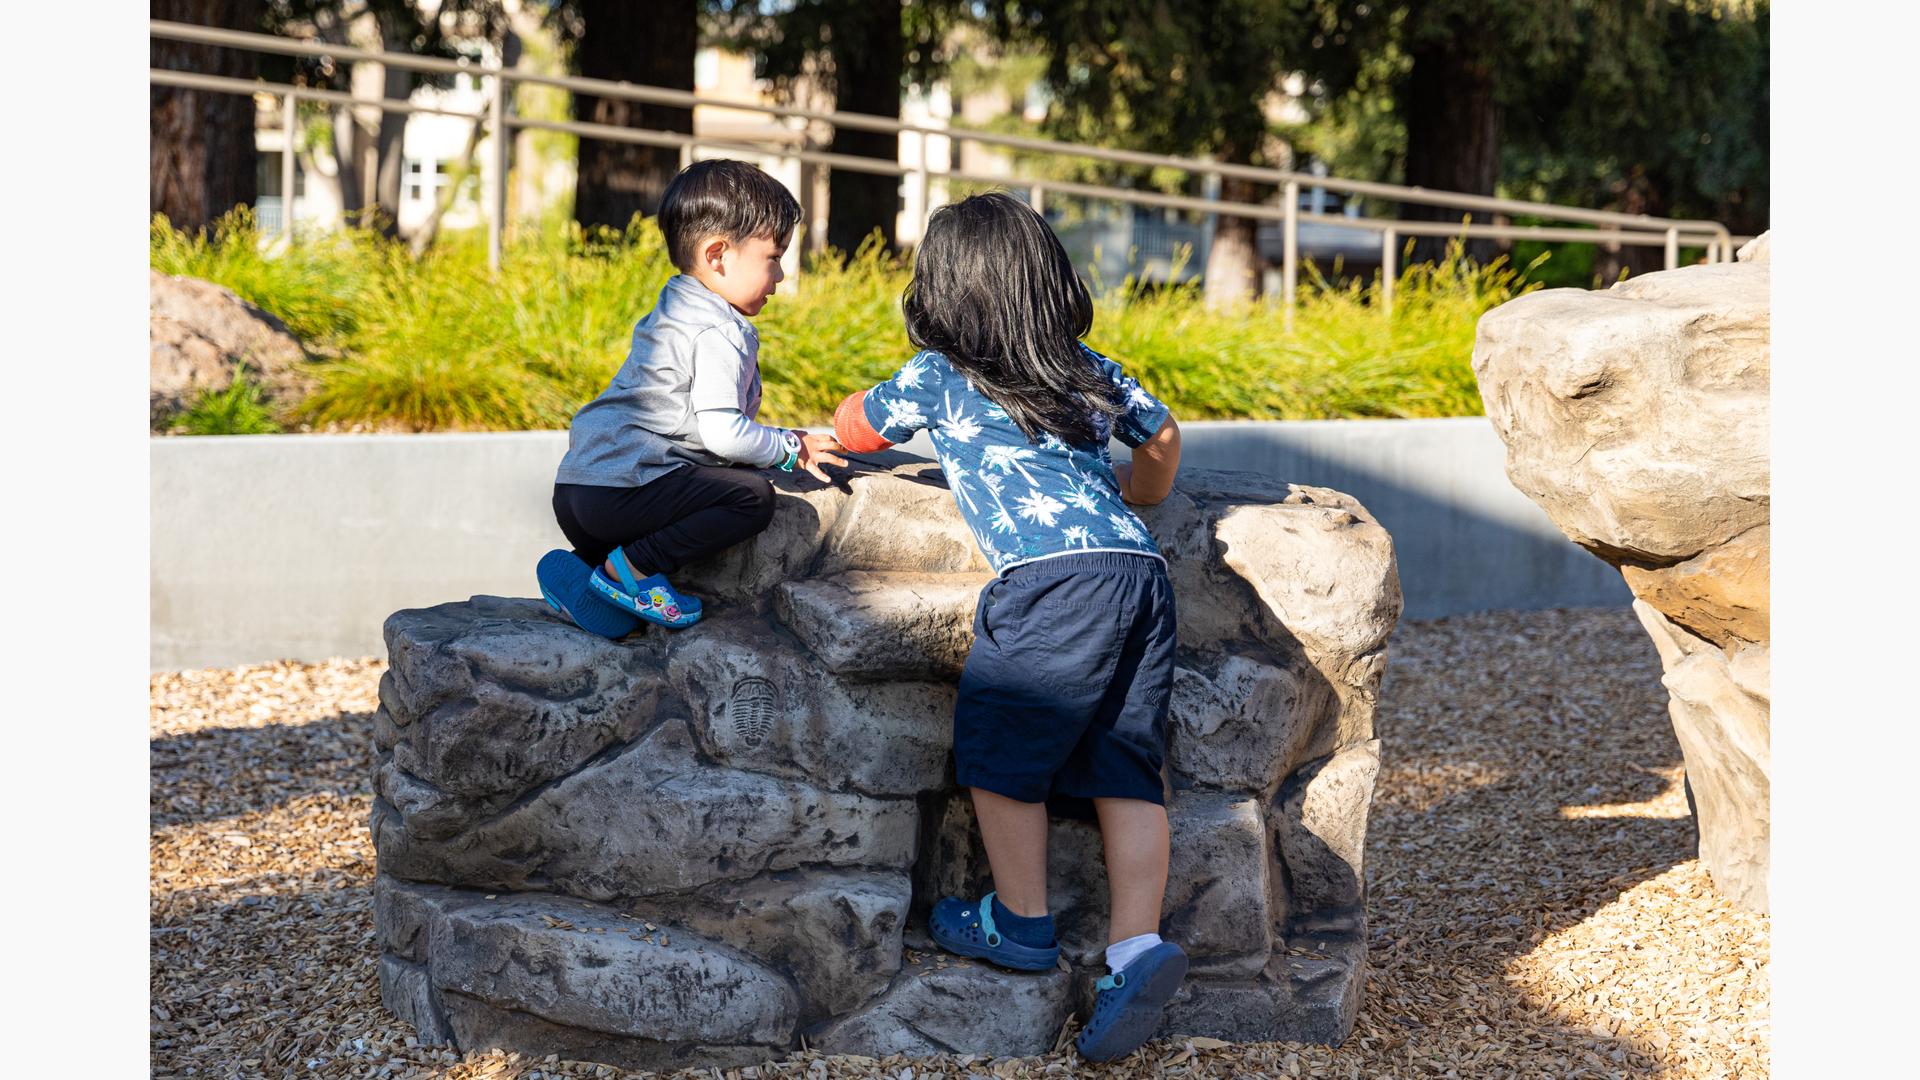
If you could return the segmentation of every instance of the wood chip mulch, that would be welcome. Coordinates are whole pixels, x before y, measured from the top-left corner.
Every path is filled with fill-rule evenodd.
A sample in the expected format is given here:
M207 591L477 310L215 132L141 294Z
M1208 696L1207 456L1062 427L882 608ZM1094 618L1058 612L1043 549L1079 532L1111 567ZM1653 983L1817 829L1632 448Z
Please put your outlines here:
M1770 1052L1768 921L1718 898L1698 862L1655 652L1627 610L1494 613L1404 624L1395 636L1378 727L1384 758L1368 838L1370 969L1365 1005L1353 1034L1340 1049L1282 1043L1225 1045L1173 1036L1108 1066L1090 1067L1066 1050L1030 1059L794 1057L755 1068L678 1074L714 1078L934 1078L1084 1075L1160 1077L1766 1077ZM360 660L156 674L151 680L151 1051L154 1076L546 1078L637 1076L596 1064L427 1049L379 1004L370 904L373 854L367 831L370 724L381 661Z

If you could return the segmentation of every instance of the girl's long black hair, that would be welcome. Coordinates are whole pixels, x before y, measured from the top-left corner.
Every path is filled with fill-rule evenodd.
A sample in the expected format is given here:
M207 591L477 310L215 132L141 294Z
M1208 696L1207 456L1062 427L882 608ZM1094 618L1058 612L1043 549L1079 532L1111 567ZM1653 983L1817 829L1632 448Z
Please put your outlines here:
M1034 210L1007 194L993 191L940 208L931 217L902 301L909 339L918 347L938 351L1033 440L1045 431L1071 443L1103 442L1112 420L1125 410L1119 391L1094 364L1078 340L1092 328L1093 302L1054 233Z

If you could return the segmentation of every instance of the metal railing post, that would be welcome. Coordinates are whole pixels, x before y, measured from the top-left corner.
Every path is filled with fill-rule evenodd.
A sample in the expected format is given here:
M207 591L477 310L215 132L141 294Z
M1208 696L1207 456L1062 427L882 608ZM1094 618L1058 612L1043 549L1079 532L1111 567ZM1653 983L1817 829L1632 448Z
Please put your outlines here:
M295 93L289 92L282 95L282 115L284 143L281 164L282 212L282 234L290 246L293 240L294 195L296 180L296 161L297 97Z
M797 179L794 194L802 209L802 213L783 259L782 264L787 280L793 282L792 290L797 293L800 288L800 275L804 260L802 256L804 244L803 237L810 228L807 212L809 201L803 194L807 186L808 174L805 164L790 155L782 155L781 159L783 172L791 167Z
M1396 230L1390 228L1382 231L1381 266L1381 296L1383 309L1386 314L1390 315L1392 311L1397 274L1398 235Z
M487 188L488 263L490 271L497 272L501 267L506 211L506 193L509 135L506 125L506 79L504 69L496 63L491 65L493 78L489 106L489 124L492 138L491 167Z
M1678 229L1669 227L1666 231L1665 236L1664 259L1665 269L1672 270L1678 267Z
M931 204L931 183L929 163L929 136L922 132L919 137L919 160L917 173L920 192L920 210L916 245L924 240L932 209Z
M1034 211L1044 217L1045 213L1045 199L1043 185L1035 183L1030 185L1029 204Z
M1284 326L1288 331L1292 331L1297 292L1298 266L1298 212L1299 184L1297 180L1288 180L1283 189L1284 206L1283 229L1283 268L1282 297Z

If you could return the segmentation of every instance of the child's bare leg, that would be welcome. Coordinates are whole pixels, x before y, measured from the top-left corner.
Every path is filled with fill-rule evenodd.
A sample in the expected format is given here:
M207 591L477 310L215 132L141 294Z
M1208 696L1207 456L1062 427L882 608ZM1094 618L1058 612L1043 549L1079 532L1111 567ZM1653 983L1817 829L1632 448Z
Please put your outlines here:
M1140 799L1096 798L1094 802L1102 833L1110 897L1109 945L1140 935L1158 934L1169 863L1169 824L1164 806Z
M1047 914L1046 889L1047 814L1045 803L1025 803L976 787L970 789L976 816L986 849L999 902L1017 916L1039 917ZM1166 873L1162 857L1162 879Z

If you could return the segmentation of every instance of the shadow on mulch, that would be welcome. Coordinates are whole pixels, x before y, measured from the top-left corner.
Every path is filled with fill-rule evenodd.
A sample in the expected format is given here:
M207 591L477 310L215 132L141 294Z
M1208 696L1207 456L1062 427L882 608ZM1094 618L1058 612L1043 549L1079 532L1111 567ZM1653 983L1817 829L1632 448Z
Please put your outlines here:
M266 810L292 799L314 794L353 795L371 794L373 762L371 712L351 712L308 723L281 726L209 728L150 741L150 828L195 824Z
M1510 647L1487 652L1488 627L1515 614L1442 619L1403 627L1390 648L1390 683L1375 724L1384 759L1367 838L1370 985L1356 1033L1403 1043L1411 1061L1436 1044L1574 1038L1609 1059L1609 1067L1642 1075L1669 1065L1647 1046L1555 1022L1546 1015L1547 1002L1525 1000L1505 983L1506 970L1549 936L1584 922L1635 887L1697 856L1693 818L1656 816L1674 812L1681 755L1670 725L1654 650L1627 611L1528 612L1535 625L1510 636ZM1614 816L1570 816L1566 811L1615 806Z

